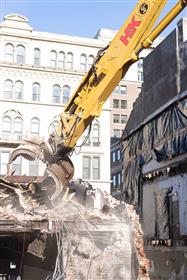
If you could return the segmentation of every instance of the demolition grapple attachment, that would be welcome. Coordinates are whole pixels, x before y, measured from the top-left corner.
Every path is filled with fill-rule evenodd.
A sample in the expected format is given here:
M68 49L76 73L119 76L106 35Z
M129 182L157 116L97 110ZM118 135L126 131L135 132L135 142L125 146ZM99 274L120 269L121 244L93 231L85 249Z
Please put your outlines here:
M44 177L44 181L46 181L46 174L52 177L54 181L55 185L51 194L50 190L50 199L55 200L61 193L65 192L67 184L72 178L74 173L74 169L73 165L71 161L67 155L58 154L54 152L50 144L43 141L43 139L36 138L32 138L28 140L24 140L22 144L17 147L11 154L9 159L7 171L8 175L12 175L13 172L12 167L13 162L20 156L25 158L25 159L33 161L34 160L40 160L46 164L46 171ZM51 186L46 186L49 188Z

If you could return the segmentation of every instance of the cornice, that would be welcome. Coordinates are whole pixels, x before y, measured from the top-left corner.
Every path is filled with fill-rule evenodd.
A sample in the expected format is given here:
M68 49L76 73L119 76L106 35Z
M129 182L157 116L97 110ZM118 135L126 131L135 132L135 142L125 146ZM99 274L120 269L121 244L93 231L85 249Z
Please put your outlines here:
M62 36L62 38L54 38L50 36L50 33L46 33L38 32L38 34L33 32L31 32L28 34L20 33L22 34L17 33L9 32L2 31L0 27L1 33L0 31L1 36L5 36L17 38L33 40L44 42L57 43L62 44L79 46L88 47L99 49L104 47L104 46L108 43L104 41L100 41L96 39L88 38L82 38L80 37L80 41L78 41L79 39L78 37L72 37L64 35L65 36L56 34L58 37ZM86 42L86 40L93 40L93 42ZM42 37L43 34L47 36L46 37ZM54 35L56 35L55 34L51 34Z
M46 66L36 67L33 65L26 64L22 65L14 64L12 63L0 62L0 69L3 73L4 70L4 72L9 70L10 71L15 71L19 73L25 73L25 75L28 71L33 74L30 75L36 74L39 75L49 74L55 76L64 77L68 79L73 79L78 78L80 81L85 74L85 73L74 70L76 71L73 71L65 70L57 68L48 67Z

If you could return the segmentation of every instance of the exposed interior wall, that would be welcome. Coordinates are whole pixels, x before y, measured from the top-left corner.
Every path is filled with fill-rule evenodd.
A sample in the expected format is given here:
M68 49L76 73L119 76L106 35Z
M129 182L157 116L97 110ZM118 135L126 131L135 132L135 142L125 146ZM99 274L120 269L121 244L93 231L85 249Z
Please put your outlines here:
M125 201L135 205L141 215L141 220L143 227L145 248L145 255L150 261L150 279L165 279L172 280L185 279L186 255L186 211L187 207L186 202L186 176L187 172L182 166L186 165L187 145L187 112L186 108L187 84L187 39L186 35L187 23L186 19L182 19L179 23L176 29L148 56L144 60L144 82L142 91L134 104L133 109L123 135L123 145L122 145L124 160L124 187ZM180 158L180 164L176 167L177 158ZM149 172L143 167L148 167Z

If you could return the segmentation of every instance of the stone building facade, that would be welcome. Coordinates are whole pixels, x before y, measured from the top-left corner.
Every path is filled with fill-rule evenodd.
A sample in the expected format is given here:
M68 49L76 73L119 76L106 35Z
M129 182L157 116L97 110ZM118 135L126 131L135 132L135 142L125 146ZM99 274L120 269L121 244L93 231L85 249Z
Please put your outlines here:
M1 167L0 172L3 176L6 172L6 165L10 151L18 145L22 139L32 136L40 136L47 140L49 131L56 118L65 107L71 95L78 85L85 73L90 67L99 50L105 46L106 42L99 39L94 39L84 38L34 31L28 22L28 19L23 16L15 14L5 16L5 20L0 25L1 38L0 45L0 98L1 102L0 109L0 144L1 148L0 159ZM75 178L83 178L91 183L95 187L99 187L106 191L110 191L110 156L109 152L110 148L110 101L106 103L100 118L93 123L89 139L86 144L81 150L78 147L72 157L75 167ZM42 163L25 161L24 159L18 158L14 163L16 170L15 175L25 174L32 176L42 176L45 168ZM81 144L84 139L83 135L78 144Z

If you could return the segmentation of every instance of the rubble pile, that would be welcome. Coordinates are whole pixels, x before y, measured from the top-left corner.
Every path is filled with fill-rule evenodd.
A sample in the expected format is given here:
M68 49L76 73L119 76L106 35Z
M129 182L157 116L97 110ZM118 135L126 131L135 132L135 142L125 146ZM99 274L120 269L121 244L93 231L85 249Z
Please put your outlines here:
M149 261L146 259L143 248L143 234L139 223L139 219L132 206L130 206L116 200L108 194L104 193L99 190L93 190L89 184L82 181L72 183L56 204L49 207L38 199L34 191L32 182L25 184L21 184L11 183L1 178L0 183L0 216L1 220L13 220L19 222L28 226L28 222L35 221L48 221L48 227L42 229L42 234L55 234L56 236L58 252L56 260L56 264L52 275L47 279L62 279L59 277L69 280L95 280L122 280L129 279L133 280L137 279L148 280L149 268ZM42 240L34 240L33 244L28 248L29 252L36 255L37 250L36 245L41 243L43 249L45 246L46 235ZM40 250L38 257L43 257L42 255L44 250ZM135 259L134 263L131 259Z
M143 230L142 232L141 225L139 220L139 216L134 209L134 208L132 205L126 204L128 215L131 220L132 224L132 239L135 252L135 257L134 261L135 261L134 265L137 266L137 271L139 278L136 279L139 279L144 280L148 280L150 279L149 275L150 265L150 261L146 256L144 249Z

